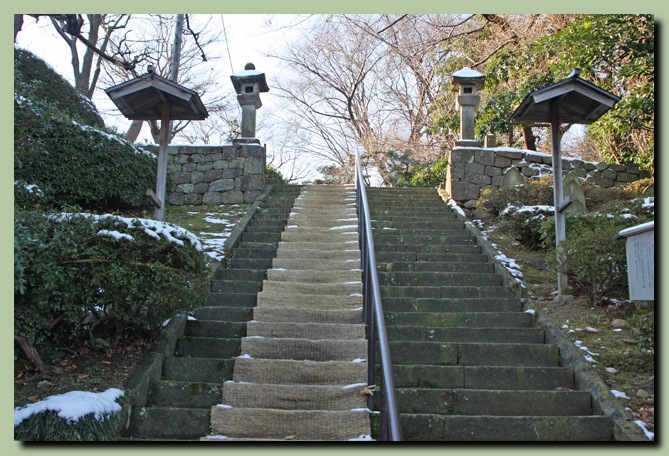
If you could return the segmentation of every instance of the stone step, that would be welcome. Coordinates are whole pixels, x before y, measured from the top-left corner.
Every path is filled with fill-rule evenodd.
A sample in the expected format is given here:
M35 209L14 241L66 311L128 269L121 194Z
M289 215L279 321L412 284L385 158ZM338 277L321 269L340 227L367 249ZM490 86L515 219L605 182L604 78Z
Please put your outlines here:
M253 317L253 307L239 307L217 306L210 306L208 307L200 307L195 309L194 317L198 320L217 320L222 321L245 322L251 320Z
M246 322L234 321L204 320L190 320L186 327L186 337L227 338L235 338L244 337L246 334Z
M410 234L419 234L420 231L433 232L451 231L456 232L465 231L465 225L459 219L444 219L438 222L423 218L419 220L400 221L398 220L372 220L371 225L374 232L388 230L398 230L402 232L406 231Z
M423 364L394 364L393 369L396 388L458 388L481 389L520 390L542 390L575 389L573 369L565 367L527 366L442 366Z
M150 393L148 397L148 402L155 406L167 406L189 408L200 408L207 409L219 401L222 393L222 385L218 383L194 382L189 382L169 380L161 380L151 384Z
M218 268L214 277L216 280L239 281L251 281L260 282L266 278L266 269L262 269Z
M344 250L326 250L307 248L299 249L295 248L279 250L276 253L276 258L281 259L303 259L307 260L312 259L332 260L349 262L355 264L360 264L360 252L358 248L352 244Z
M254 243L251 247L241 246L236 247L233 252L232 258L247 259L249 258L254 259L273 259L276 255L277 244L262 244Z
M358 240L356 239L336 241L314 242L304 241L306 242L298 241L281 241L278 246L278 250L317 250L325 252L328 251L335 251L339 252L354 249L358 249Z
M429 414L401 414L401 423L404 439L411 441L490 441L494 442L507 441L565 441L580 442L605 441L613 439L612 426L609 417L599 416L554 417L539 417L452 416Z
M317 340L285 338L273 338L263 339L244 337L241 342L241 356L250 356L254 359L279 359L321 361L352 361L366 358L367 348L367 343L366 339L352 340L324 339Z
M391 272L379 271L378 274L380 284L388 286L422 286L426 287L445 286L499 286L503 284L502 278L498 275L494 273L476 272L436 272L430 271L426 272L396 271Z
M362 308L362 293L352 293L348 295L330 295L302 293L298 294L289 291L281 290L268 290L264 289L258 296L258 306L293 308L310 308L316 310L353 310Z
M389 312L384 309L385 321L388 326L399 325L403 325L416 326L424 328L496 328L527 328L533 326L533 315L528 313L516 312Z
M147 440L165 440L169 439L182 440L196 440L205 435L209 434L210 428L210 416L211 412L209 408L154 407L156 406L148 406L135 411L134 427L132 436Z
M253 319L257 321L266 322L282 322L305 323L328 323L351 324L358 324L362 323L361 309L357 310L317 310L309 308L277 307L259 306L253 309Z
M175 356L182 357L207 358L229 358L238 355L240 351L240 338L245 336L240 334L229 334L227 338L219 337L183 337L178 340L175 351ZM241 333L246 331L245 324L244 327Z
M293 385L249 383L228 381L223 385L221 403L236 408L242 407L249 408L269 408L285 410L297 409L302 410L349 410L367 407L367 396L362 393L367 385L362 384L354 387L346 388L340 386L318 385Z
M233 378L233 369L235 362L234 358L212 358L180 357L176 356L174 357L168 357L164 359L162 379L165 380L189 382L199 383L199 382L220 384ZM239 350L233 355L234 356L239 355ZM239 346L240 342L238 339L237 343Z
M274 231L270 232L262 231L244 231L241 236L241 241L245 242L260 243L277 243L281 240L282 236L282 231Z
M260 359L236 358L232 381L248 381L253 378L253 383L316 385L331 385L348 386L367 382L367 363L355 363L348 361L317 361L282 359Z
M260 291L263 281L220 280L213 279L211 282L211 292L234 293L252 293Z
M318 340L323 339L365 339L365 327L361 324L324 323L320 322L316 323L312 322L267 322L254 320L247 323L247 338L257 337L287 339L285 338Z
M389 312L519 312L522 308L522 301L516 297L465 298L437 298L389 297L383 299L384 311Z
M267 281L307 283L336 283L361 282L361 270L357 268L350 268L347 270L320 270L292 269L274 268L267 271Z
M352 294L361 293L362 289L362 283L359 278L357 281L351 281L339 283L310 283L282 281L273 281L265 280L263 283L263 293L267 292L282 293L290 295L334 295L349 296Z
M286 227L286 230L301 229L315 229L328 230L331 228L356 225L356 228L351 230L357 229L358 219L356 214L347 214L346 216L326 219L320 218L309 218L301 217L299 220L291 219L289 223Z
M318 271L350 271L354 269L358 269L358 263L342 260L312 259L307 259L299 258L295 259L285 258L275 258L272 263L272 265L269 269L303 270Z
M408 326L403 323L399 325L388 325L387 330L389 339L395 341L407 340L412 341L453 342L511 343L529 343L540 344L545 343L545 333L539 328L515 327L504 328L494 327L467 327L433 328L421 326Z
M412 236L426 236L445 235L449 236L469 234L465 231L464 224L460 223L450 223L446 225L435 225L431 227L426 227L423 223L418 227L390 226L392 225L378 226L378 224L373 224L372 232L374 237L378 236L387 235Z
M211 292L208 296L205 306L212 307L222 306L229 307L254 307L257 302L257 293L220 292Z
M445 273L482 273L491 274L495 272L495 265L490 262L476 261L460 263L456 262L406 262L395 263L389 262L379 262L377 258L377 268L379 272L388 273L403 272L426 273L434 272Z
M226 258L226 263L228 267L232 269L236 268L243 269L261 269L265 270L271 268L273 259L272 257L262 258L236 258Z
M498 390L488 389L447 389L425 388L399 388L396 390L398 406L401 413L411 413L450 415L524 416L554 416L589 415L593 412L590 392L582 391Z
M473 243L462 244L460 245L455 244L441 245L406 245L394 243L377 243L375 240L375 249L381 254L385 252L409 252L415 254L418 261L440 261L439 257L445 261L449 261L452 254L481 254L481 247ZM433 254L442 254L440 256ZM419 247L421 251L417 251Z
M445 233L430 235L412 235L388 234L387 230L380 234L374 233L374 241L375 245L393 245L397 244L401 245L420 246L436 246L459 245L476 245L476 238L468 234L443 234Z
M393 364L414 364L419 362L423 364L449 365L484 366L515 366L554 367L559 365L559 352L556 346L545 344L491 343L449 342L396 341L389 341Z
M486 254L481 253L480 247L469 247L463 248L464 253L457 253L453 251L455 247L450 247L448 253L431 253L417 252L415 249L402 252L394 251L382 251L377 249L376 256L378 269L383 270L383 264L390 263L396 265L420 263L443 264L451 264L455 265L463 263L473 262L478 264L491 262L489 258Z
M516 292L505 287L499 286L445 286L441 287L435 286L431 287L425 286L380 286L382 298L395 298L397 297L418 298L510 298L515 297Z
M297 440L347 440L359 438L359 429L370 429L369 414L365 411L282 410L257 408L230 408L214 407L211 413L212 427L212 434L222 435L235 438L271 438Z
M296 229L289 229L281 233L280 239L285 242L294 242L341 243L353 240L357 242L358 238L358 234L357 231L322 231L316 232L310 231L300 228Z

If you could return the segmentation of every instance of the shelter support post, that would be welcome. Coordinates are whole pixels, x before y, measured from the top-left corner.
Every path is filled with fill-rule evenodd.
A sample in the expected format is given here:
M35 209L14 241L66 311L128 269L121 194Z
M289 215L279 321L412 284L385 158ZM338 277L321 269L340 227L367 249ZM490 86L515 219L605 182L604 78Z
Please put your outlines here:
M566 235L564 209L570 205L571 201L563 201L561 146L561 138L559 116L557 103L553 103L551 110L551 136L552 156L554 195L556 250L558 266L557 281L557 286L558 296L567 295L569 290L567 276L562 272L564 260L563 248L560 244L566 239Z
M162 113L159 146L158 165L156 187L156 195L160 205L155 209L154 218L158 221L163 221L164 217L166 202L167 165L168 157L168 148L170 128L170 104L168 100L165 100L162 107Z

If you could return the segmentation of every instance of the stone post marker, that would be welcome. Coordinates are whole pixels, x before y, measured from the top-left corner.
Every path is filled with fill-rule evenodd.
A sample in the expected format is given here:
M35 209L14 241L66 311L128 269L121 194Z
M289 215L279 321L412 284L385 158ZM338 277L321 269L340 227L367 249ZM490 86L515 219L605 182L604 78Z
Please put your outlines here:
M476 91L482 89L485 81L485 76L477 71L466 67L452 74L452 90L458 93L456 104L456 108L460 111L460 130L461 136L460 140L456 141L457 146L481 147L481 143L475 139L475 119L474 112L480 101L480 97Z
M256 70L253 63L247 63L245 67L244 71L231 75L230 77L236 91L238 101L242 109L241 136L233 141L235 143L247 143L258 144L261 142L255 137L256 123L256 110L262 106L259 93L264 92L268 92L269 88L266 82L265 74Z

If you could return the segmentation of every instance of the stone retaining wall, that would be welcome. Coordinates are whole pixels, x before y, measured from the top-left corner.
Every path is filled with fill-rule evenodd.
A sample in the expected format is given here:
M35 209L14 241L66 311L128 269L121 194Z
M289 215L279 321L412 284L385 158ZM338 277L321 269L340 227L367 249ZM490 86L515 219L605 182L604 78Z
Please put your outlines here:
M266 152L262 146L254 144L233 144L229 145L168 145L168 161L169 185L167 203L173 205L208 205L253 203L257 198L265 186Z
M481 190L485 188L500 188L503 174L511 167L515 167L525 176L530 178L552 173L552 155L533 151L508 148L490 148L456 147L448 155L449 166L447 172L447 180L440 189L443 195L454 200L465 207L474 207ZM634 167L613 164L588 162L578 159L562 158L563 175L573 171L579 178L591 181L601 187L610 187L622 185L646 177L650 177L649 173Z

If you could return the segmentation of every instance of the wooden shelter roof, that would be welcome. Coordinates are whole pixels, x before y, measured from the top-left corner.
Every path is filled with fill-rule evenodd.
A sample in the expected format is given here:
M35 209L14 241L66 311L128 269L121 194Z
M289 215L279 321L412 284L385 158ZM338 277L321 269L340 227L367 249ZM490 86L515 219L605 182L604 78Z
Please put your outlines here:
M511 116L511 120L518 123L531 124L539 123L546 124L551 123L551 110L553 105L557 104L558 110L558 119L560 123L583 124L589 124L595 121L618 102L620 98L579 77L580 71L575 69L567 78L545 87L532 92L527 96Z
M186 88L170 80L150 72L143 75L105 90L107 94L127 119L133 120L161 120L163 105L168 101L170 109L169 120L203 120L208 117L208 113L199 96L195 91Z

